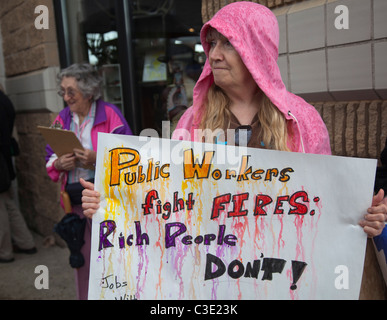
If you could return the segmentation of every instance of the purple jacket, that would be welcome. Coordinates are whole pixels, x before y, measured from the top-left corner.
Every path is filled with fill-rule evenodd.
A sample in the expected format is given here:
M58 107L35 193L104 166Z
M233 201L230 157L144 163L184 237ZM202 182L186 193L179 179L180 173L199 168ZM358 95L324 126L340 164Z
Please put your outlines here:
M92 143L94 151L97 151L98 132L131 135L133 134L127 122L118 108L114 105L97 99L96 104L96 110L94 123L91 132ZM47 154L45 159L46 161L46 167L49 177L56 183L61 177L62 187L62 191L67 181L67 172L60 172L54 167L54 163L57 158L50 146L47 144L46 149ZM70 108L66 106L59 114L54 121L60 123L64 129L70 130L71 116Z

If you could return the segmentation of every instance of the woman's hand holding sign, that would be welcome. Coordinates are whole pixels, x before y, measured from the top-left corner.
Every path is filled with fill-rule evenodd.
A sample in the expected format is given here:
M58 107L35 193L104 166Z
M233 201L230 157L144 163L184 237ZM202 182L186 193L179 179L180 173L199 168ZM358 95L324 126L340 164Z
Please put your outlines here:
M364 220L360 221L359 225L360 224L369 237L377 236L381 234L385 225L387 214L387 198L384 197L384 192L382 188L378 193L378 194L373 197L372 207L367 210L368 213L364 216Z
M94 184L85 180L81 178L80 181L81 185L85 188L82 193L82 204L83 212L86 217L91 218L95 214L99 207L100 200L100 196L99 192L95 191L94 190Z

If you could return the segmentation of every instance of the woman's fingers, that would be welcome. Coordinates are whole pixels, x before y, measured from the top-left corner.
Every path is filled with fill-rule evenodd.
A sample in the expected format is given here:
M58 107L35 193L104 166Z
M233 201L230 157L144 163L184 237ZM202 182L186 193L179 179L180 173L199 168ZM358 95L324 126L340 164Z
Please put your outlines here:
M85 188L82 192L82 204L83 212L86 217L91 218L95 214L99 207L100 200L100 196L99 192L95 191L94 188L94 184L85 180L81 178L80 181L81 185Z

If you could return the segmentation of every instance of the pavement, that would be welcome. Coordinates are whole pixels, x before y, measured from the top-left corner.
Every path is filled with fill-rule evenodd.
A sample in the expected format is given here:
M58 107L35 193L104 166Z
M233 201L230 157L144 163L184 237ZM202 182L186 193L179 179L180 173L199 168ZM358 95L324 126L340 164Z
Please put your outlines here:
M44 238L37 234L33 233L37 249L37 253L33 254L14 254L15 261L8 263L0 263L0 300L76 300L75 276L74 272L69 263L69 249L56 245L52 238ZM49 276L44 278L45 274Z

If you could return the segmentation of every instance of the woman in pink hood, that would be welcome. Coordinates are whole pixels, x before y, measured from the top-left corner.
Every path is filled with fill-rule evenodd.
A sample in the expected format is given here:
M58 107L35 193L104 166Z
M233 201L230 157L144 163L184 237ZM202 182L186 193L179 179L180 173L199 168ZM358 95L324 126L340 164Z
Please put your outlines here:
M213 18L202 27L201 40L207 59L202 73L194 89L193 106L185 112L178 124L172 138L177 139L188 139L196 141L201 139L201 129L221 130L236 129L242 125L249 130L248 137L252 136L248 142L248 147L261 147L272 149L321 154L331 154L328 132L318 112L301 98L287 91L283 82L277 62L278 55L279 33L277 18L267 7L251 2L235 2L220 9Z
M247 146L288 151L321 154L331 154L328 132L318 112L301 98L288 92L283 83L277 63L278 54L279 32L277 21L273 13L264 6L250 2L235 2L224 7L208 22L202 27L201 40L207 59L201 75L194 89L193 104L182 116L173 134L173 139L209 142L208 137L218 143L239 142L237 131L241 128L247 131ZM374 197L373 204L361 224L368 236L376 236L382 232L387 208L382 202L385 193L380 192ZM99 193L93 190L94 184L82 181L85 188L82 200L85 215L91 217L99 207ZM235 137L230 137L231 129L235 129ZM228 132L220 137L218 132Z

